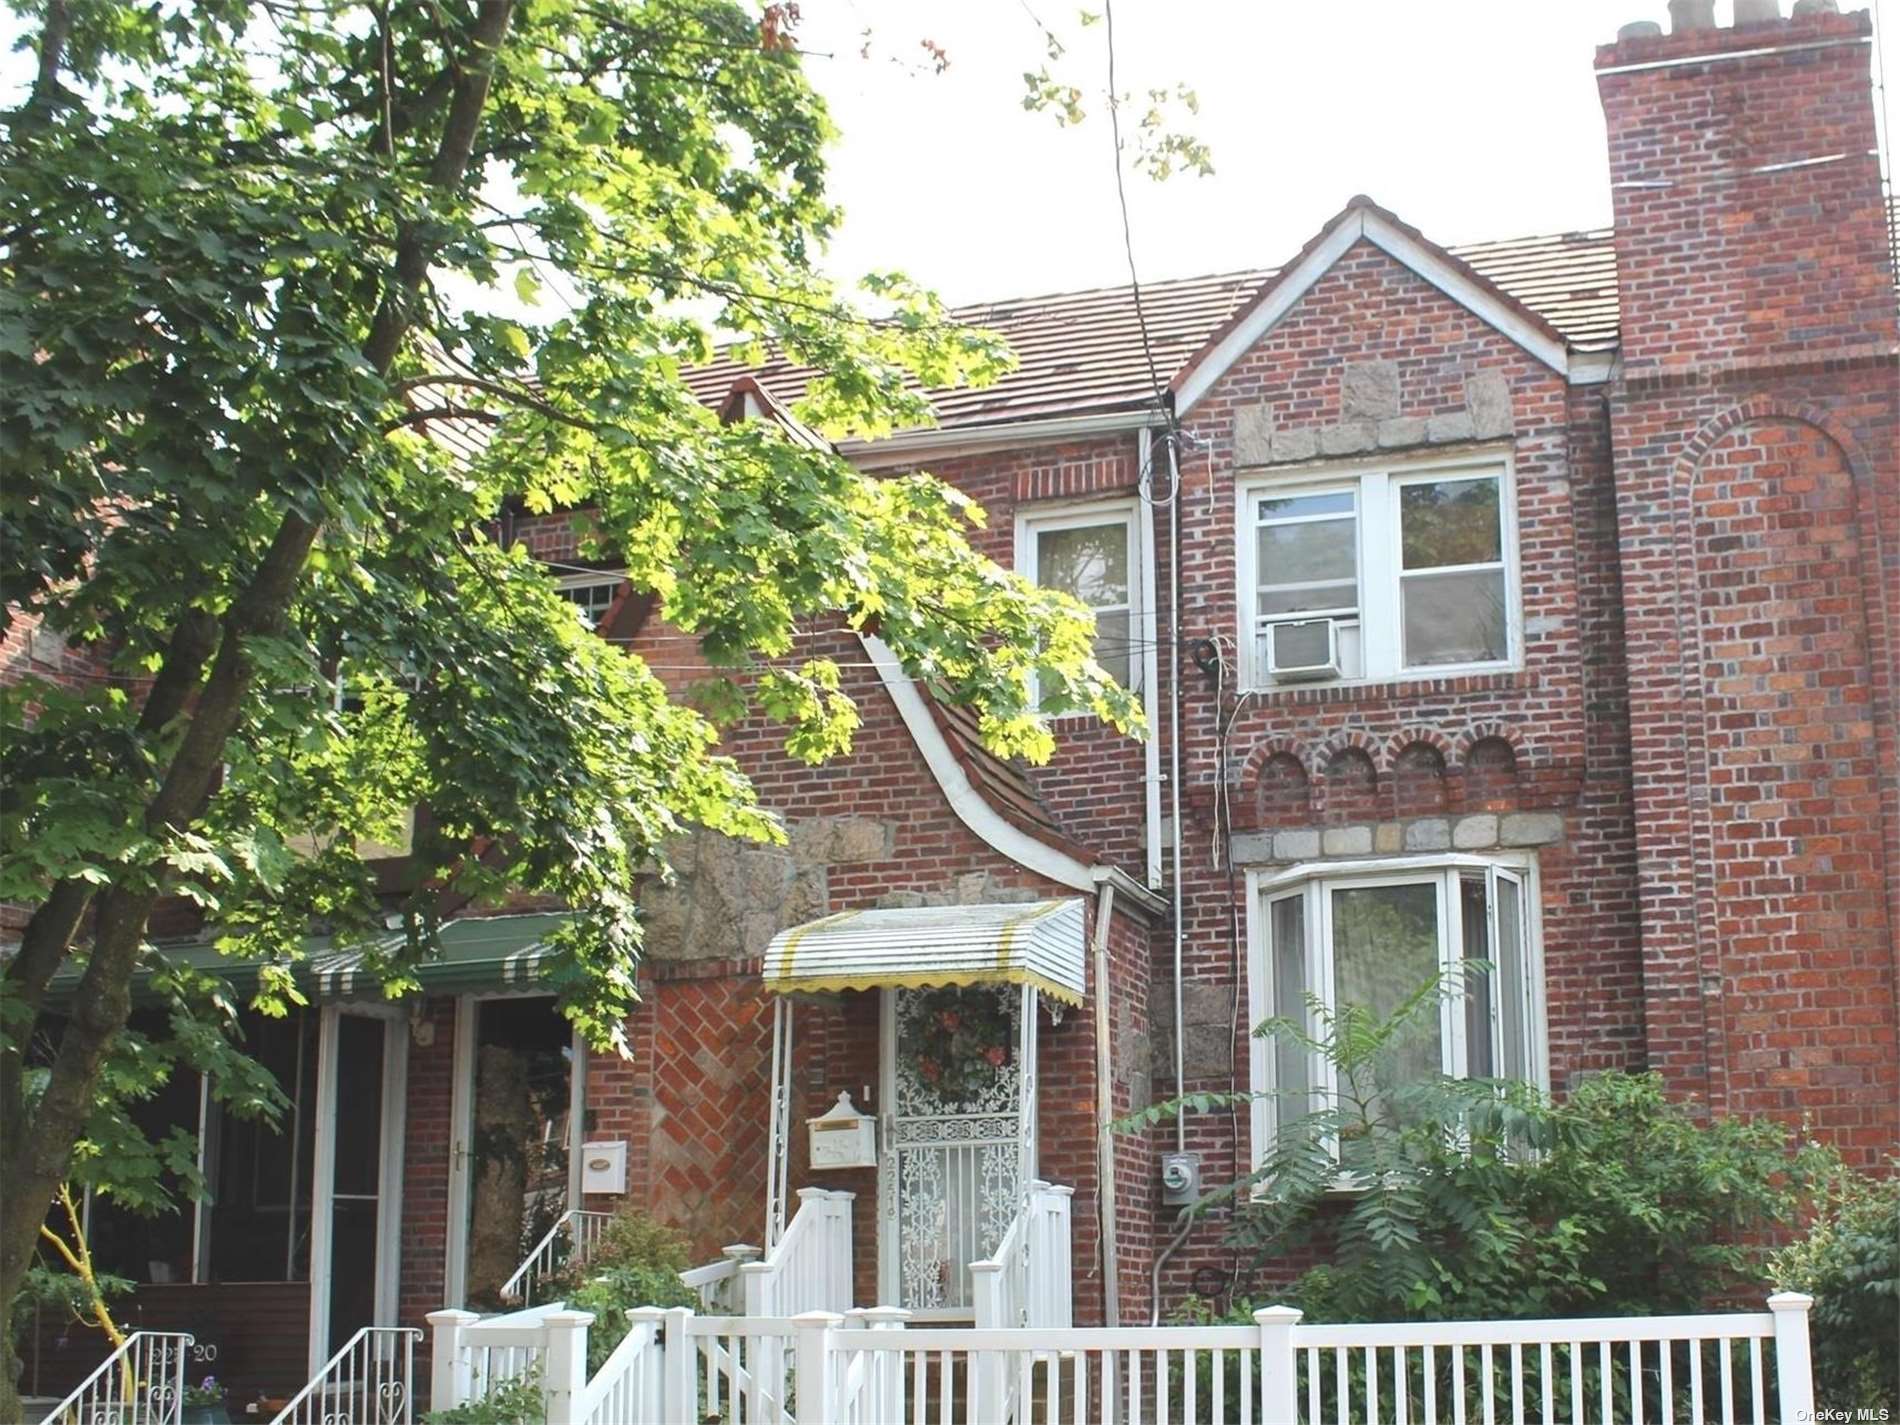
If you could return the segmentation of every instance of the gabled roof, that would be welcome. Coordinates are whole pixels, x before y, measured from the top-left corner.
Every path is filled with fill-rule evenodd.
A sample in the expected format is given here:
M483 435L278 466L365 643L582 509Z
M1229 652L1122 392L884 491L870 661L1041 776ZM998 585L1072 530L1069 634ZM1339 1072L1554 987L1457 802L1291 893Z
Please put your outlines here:
M938 390L929 393L944 431L1047 418L1133 410L1153 405L1154 394L1142 348L1131 288L1126 285L966 305L953 309L954 320L999 332L1020 359L1017 369L987 388ZM1614 350L1618 333L1615 252L1610 228L1456 246L1441 251L1549 325L1576 354ZM1263 268L1143 284L1140 297L1163 387L1282 270ZM810 369L775 360L754 368L724 356L685 374L690 385L706 404L718 406L739 378L750 376L780 404L797 401L811 375Z
M1178 412L1191 408L1241 355L1253 347L1352 247L1365 240L1459 303L1556 372L1568 373L1569 355L1566 337L1546 318L1450 252L1429 240L1363 195L1357 195L1305 245L1295 259L1264 284L1212 334L1170 381Z

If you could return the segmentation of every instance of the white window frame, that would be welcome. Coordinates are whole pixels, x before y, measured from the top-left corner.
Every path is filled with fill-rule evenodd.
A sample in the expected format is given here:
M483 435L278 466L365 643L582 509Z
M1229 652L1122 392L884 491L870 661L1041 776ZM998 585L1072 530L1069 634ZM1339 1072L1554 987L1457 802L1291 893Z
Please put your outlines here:
M565 597L570 591L600 587L616 589L626 578L625 569L566 574L556 579L556 587ZM584 614L588 611L576 601L568 600ZM607 606L600 611L603 618L612 602L610 598ZM590 628L599 628L599 622L590 622Z
M1356 489L1359 586L1360 675L1318 681L1321 686L1387 683L1519 669L1523 659L1522 605L1515 472L1511 451L1502 449L1405 463L1354 462L1281 471L1237 485L1235 511L1238 635L1248 688L1263 695L1295 686L1269 680L1258 653L1257 500ZM1408 484L1461 478L1498 478L1506 615L1506 658L1494 661L1405 665L1403 657L1399 491Z
M1128 598L1129 692L1140 696L1146 686L1146 649L1152 641L1151 612L1147 607L1148 573L1137 500L1121 498L1112 500L1026 508L1017 512L1015 526L1015 569L1039 585L1038 536L1045 532L1121 523L1126 533L1129 580ZM1032 701L1040 703L1040 697L1032 681Z
M1524 1016L1532 1083L1549 1090L1549 1048L1539 875L1535 855L1504 853L1484 856L1454 854L1354 862L1315 862L1277 871L1256 869L1247 874L1249 1024L1255 1026L1279 1013L1301 1020L1316 1038L1318 1029L1306 1006L1277 1007L1271 1000L1271 905L1288 896L1304 897L1304 972L1306 985L1330 996L1332 983L1331 891L1344 887L1359 888L1439 882L1439 963L1442 970L1465 959L1462 918L1458 913L1455 888L1462 873L1479 870L1486 874L1490 943L1498 943L1495 922L1498 880L1506 876L1519 884L1524 914ZM1271 1039L1249 1036L1251 1153L1255 1165L1269 1152L1276 1134L1278 1084ZM1463 1077L1468 1062L1464 1000L1447 996L1439 1005L1443 1070ZM1317 1102L1337 1095L1334 1066L1316 1054L1308 1064L1308 1080ZM1500 976L1493 976L1492 1008L1494 1063L1500 1046Z

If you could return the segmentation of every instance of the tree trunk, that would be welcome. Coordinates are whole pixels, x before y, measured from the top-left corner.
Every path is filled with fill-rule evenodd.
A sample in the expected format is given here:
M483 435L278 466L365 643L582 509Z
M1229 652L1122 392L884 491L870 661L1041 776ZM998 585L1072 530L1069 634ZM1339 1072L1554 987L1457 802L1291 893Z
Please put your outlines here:
M46 1212L69 1171L72 1149L81 1135L105 1056L130 1015L132 977L158 892L113 884L99 894L91 954L39 1104L28 1113L17 1065L0 1065L0 1160L8 1164L5 1196L0 1197L0 1334L11 1328L14 1302L30 1265ZM217 630L216 655L175 756L143 816L147 827L157 832L186 826L201 813L241 713L252 675L247 642L282 628L320 526L287 512L258 569ZM431 182L449 196L463 183L489 92L492 58L509 29L515 0L482 0L430 171ZM433 254L425 238L411 227L398 234L395 280L376 313L362 353L370 365L386 375L401 346ZM38 983L35 1003L78 928L86 898L55 888L28 929L58 953L38 953L27 969ZM174 642L149 701L176 702L166 721L182 708L204 659L187 669L191 650ZM0 1420L21 1419L16 1366L9 1347L0 1368Z

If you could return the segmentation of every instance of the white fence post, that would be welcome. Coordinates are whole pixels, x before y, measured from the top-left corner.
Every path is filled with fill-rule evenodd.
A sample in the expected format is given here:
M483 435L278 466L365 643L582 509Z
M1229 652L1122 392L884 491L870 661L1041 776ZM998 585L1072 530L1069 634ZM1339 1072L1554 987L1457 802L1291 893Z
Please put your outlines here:
M697 1356L689 1325L694 1314L690 1308L668 1308L664 1313L662 1371L663 1418L666 1425L693 1425L698 1412Z
M826 1302L826 1309L843 1312L851 1307L854 1293L853 1268L852 1220L854 1192L838 1190L831 1193L828 1219L831 1230L830 1248L826 1255L826 1269L831 1275L831 1289Z
M1050 1212L1049 1229L1051 1236L1048 1273L1050 1317L1043 1324L1063 1329L1070 1329L1073 1324L1072 1203L1074 1188L1067 1184L1050 1188Z
M546 1333L543 1368L543 1388L545 1407L545 1425L575 1425L579 1417L575 1402L587 1385L587 1332L595 1319L592 1313L577 1311L552 1311L543 1315L541 1321Z
M762 1262L748 1262L739 1268L738 1310L741 1315L754 1317L775 1315L768 1300L767 1285L772 1277L772 1267Z
M480 1319L477 1313L452 1308L430 1313L425 1318L432 1330L431 1384L430 1403L432 1411L448 1409L466 1403L470 1380L463 1346L463 1330Z
M845 1319L838 1313L814 1311L792 1317L794 1341L795 1425L837 1425L831 1334Z
M1261 1420L1268 1422L1291 1422L1297 1419L1297 1395L1296 1358L1293 1330L1304 1314L1299 1309L1272 1305L1258 1310L1253 1314L1260 1333Z
M896 1350L880 1350L872 1357L868 1379L867 1396L873 1403L870 1425L903 1425L901 1393L905 1356ZM887 1306L864 1308L859 1314L868 1330L903 1330L911 1315L908 1310Z
M1774 1318L1775 1364L1781 1421L1786 1425L1815 1419L1809 1322L1808 1314L1815 1299L1802 1293L1782 1292L1768 1297L1767 1302Z

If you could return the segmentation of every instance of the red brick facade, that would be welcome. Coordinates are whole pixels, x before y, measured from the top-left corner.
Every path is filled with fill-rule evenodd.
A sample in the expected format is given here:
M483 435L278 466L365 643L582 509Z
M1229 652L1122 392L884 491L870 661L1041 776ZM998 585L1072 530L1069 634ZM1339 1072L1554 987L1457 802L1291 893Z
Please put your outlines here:
M1120 499L1150 526L1156 566L1140 596L1159 676L1146 689L1164 769L1179 756L1179 788L1151 787L1145 748L1097 726L1064 723L1056 759L1027 775L1050 818L1087 859L1145 885L1158 858L1164 883L1119 897L1105 936L1108 984L1089 971L1089 1005L1039 1024L1037 1151L1041 1176L1073 1187L1076 1320L1100 1321L1105 1309L1095 997L1105 995L1113 1114L1176 1092L1248 1087L1249 871L1419 855L1507 851L1535 866L1550 1088L1600 1070L1653 1068L1702 1110L1802 1120L1865 1167L1900 1149L1900 756L1895 745L1900 616L1900 377L1893 263L1875 158L1865 16L1814 14L1773 25L1626 39L1596 55L1615 189L1620 347L1556 364L1537 349L1549 326L1360 199L1336 220L1389 235L1353 241L1185 406L1175 500L1134 429L1013 442L994 433L914 463L951 481L988 511L979 545L1011 564L1019 517L1085 500ZM586 1134L629 1144L630 1197L687 1232L701 1261L763 1231L772 1002L761 984L761 949L775 931L845 909L1086 896L1093 939L1096 895L1025 868L962 816L857 638L815 629L799 651L838 659L864 719L850 757L816 768L784 755L780 730L759 719L731 729L727 741L789 833L787 848L690 848L678 890L656 888L629 1057L588 1059ZM1500 671L1242 690L1239 492L1279 473L1396 469L1464 456L1509 463L1519 655ZM1189 1291L1224 1294L1238 1268L1214 1215L1166 1259L1158 1302L1149 1276L1175 1228L1157 1170L1174 1131L1114 1137L1119 1319L1142 1322ZM410 1059L401 1295L406 1320L443 1303L454 1012L433 1001ZM841 1091L877 1112L881 1026L874 992L799 1002L791 1122L824 1111ZM859 1301L877 1296L877 1171L811 1173L794 1132L790 1183L853 1190ZM1252 1150L1245 1111L1194 1115L1185 1134L1211 1185L1245 1171ZM691 642L632 617L611 627L676 686L698 671ZM578 558L563 517L518 521L512 532L545 560ZM1179 568L1180 644L1169 638L1170 569ZM1174 1021L1177 892L1182 1023ZM1181 800L1179 861L1170 842L1173 790Z

